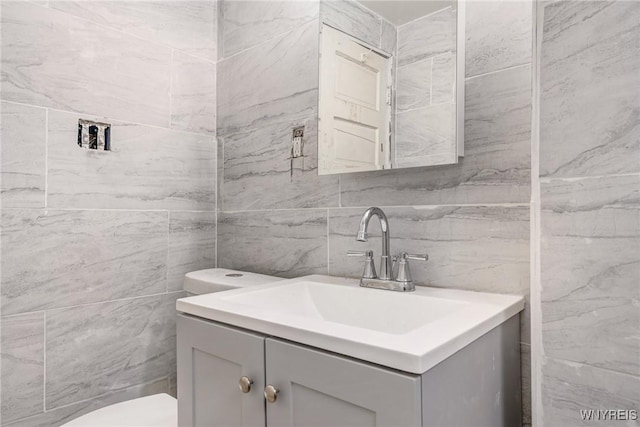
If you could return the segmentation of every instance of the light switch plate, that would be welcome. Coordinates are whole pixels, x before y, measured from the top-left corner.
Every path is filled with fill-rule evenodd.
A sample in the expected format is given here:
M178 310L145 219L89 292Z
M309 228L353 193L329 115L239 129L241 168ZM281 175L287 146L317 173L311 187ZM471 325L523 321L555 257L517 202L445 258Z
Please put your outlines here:
M293 128L292 139L292 150L291 157L294 158L303 157L303 144L304 130L304 126Z

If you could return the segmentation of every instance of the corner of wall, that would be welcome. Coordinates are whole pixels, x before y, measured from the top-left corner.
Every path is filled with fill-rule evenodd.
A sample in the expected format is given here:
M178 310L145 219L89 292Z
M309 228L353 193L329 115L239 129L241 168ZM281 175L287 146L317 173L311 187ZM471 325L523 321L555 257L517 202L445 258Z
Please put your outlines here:
M540 259L540 216L541 212L540 199L539 158L539 137L540 103L539 91L540 63L539 58L542 40L544 0L532 0L533 23L532 28L533 33L532 42L532 92L531 169L530 246L530 264L531 272L530 293L531 315L531 395L532 399L531 416L532 425L542 426L541 366L543 357L541 300Z

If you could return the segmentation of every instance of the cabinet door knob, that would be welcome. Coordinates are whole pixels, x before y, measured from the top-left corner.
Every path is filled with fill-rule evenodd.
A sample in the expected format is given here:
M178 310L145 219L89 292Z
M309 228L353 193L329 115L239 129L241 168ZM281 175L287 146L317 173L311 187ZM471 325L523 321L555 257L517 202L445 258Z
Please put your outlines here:
M275 388L275 387L271 385L267 385L264 390L264 395L266 399L269 403L272 403L276 401L279 390Z
M242 376L239 381L239 388L243 393L247 393L251 390L251 386L253 383L253 381L247 377L246 376Z

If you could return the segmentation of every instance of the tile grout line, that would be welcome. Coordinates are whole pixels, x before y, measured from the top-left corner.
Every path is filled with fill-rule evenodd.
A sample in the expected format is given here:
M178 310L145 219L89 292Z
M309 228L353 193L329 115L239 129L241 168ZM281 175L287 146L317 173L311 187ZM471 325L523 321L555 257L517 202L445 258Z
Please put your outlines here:
M182 49L167 45L167 47L180 54L191 57L191 58L196 59L200 61L205 62L212 65L216 65L217 67L218 62L217 58L215 59L208 59L183 50Z
M49 173L48 166L48 155L49 119L49 110L47 107L45 110L45 139L44 137L45 145L45 162L44 177L45 181L44 198L44 208L47 209L48 205L48 177Z
M397 91L399 78L399 63L398 59L399 53L399 34L397 26L394 28L396 29L394 51L395 53L392 65L393 74L392 77L392 86L396 88L393 94L392 107L392 124L391 135L392 137L391 141L393 146L392 151L390 154L390 161L397 161L398 158L397 153L397 145L396 140L398 116L398 95Z
M47 344L47 338L46 315L46 310L43 313L43 412L47 413L46 402L46 392L47 362L46 354Z
M365 10L371 14L374 15L374 19L378 20L379 21L384 21L391 25L395 28L397 28L394 24L387 19L371 9L367 6L358 2L357 6ZM380 23L381 28L382 27L382 23ZM320 3L320 7L322 6Z
M217 133L217 109L216 112L216 135L215 139L216 145L216 161L215 165L216 169L214 174L215 180L215 187L216 191L214 220L215 224L214 245L214 265L217 269L219 265L218 258L218 249L219 227L219 216L222 187L220 181L220 179L224 171L224 146L218 138ZM216 82L217 80L217 67L216 69ZM218 158L222 155L222 159Z
M51 307L38 310L23 311L2 316L3 319L24 315L31 314L43 313L51 311L83 307L114 302L120 302L146 298L156 297L177 294L185 291L181 289L180 290L165 292L159 292L152 294L148 294L136 296L120 298L98 301L90 302L67 306Z
M602 175L575 176L558 177L550 176L539 177L539 184L550 184L556 182L577 182L585 180L596 179L616 178L633 177L640 177L640 172L631 172L627 173L622 173Z
M231 131L222 129L222 132L216 132L216 138L221 134L223 138L233 136L252 133L263 130L267 127L272 127L285 124L291 125L295 127L298 124L309 118L317 120L318 115L317 110L317 106L314 104L312 108L314 112L306 114L295 113L287 114L284 118L271 121L268 119L261 125L256 125L256 127L252 127L244 126L246 127L236 126L231 128ZM303 96L309 93L318 91L318 88L312 88L292 95L289 97L294 97ZM272 100L267 103L276 103L281 101L279 100Z
M399 65L395 68L399 69L404 68L412 65L434 60L447 55L451 55L454 53L450 50L449 50L442 53L438 53L434 55L429 56L410 62L400 65Z
M225 194L224 190L225 176L225 167L226 145L225 140L226 139L222 138L222 145L221 149L222 153L222 171L220 175L221 179L220 186L220 205L218 209L221 211L224 211L224 206L225 202L224 198Z
M135 212L166 213L164 212L185 213L207 213L214 212L214 210L199 210L177 209L147 209L123 208L119 209L115 208L69 208L47 207L3 207L2 209L6 211L16 211L20 210L29 211L36 211L46 209L50 211L79 212L123 212L128 213Z
M182 50L170 45L155 40L147 39L143 37L109 25L110 24L101 23L79 15L76 15L70 12L50 7L49 3L43 5L33 2L28 2L30 4L48 9L56 13L60 13L73 18L81 20L89 24L98 26L105 30L116 32L122 35L134 38L141 41L157 46L170 49L174 49L186 54L207 62L216 63L216 60L214 60L199 56Z
M70 407L74 405L80 404L97 400L129 390L138 387L142 387L150 385L168 379L168 376L163 376L149 381L131 385L119 390L111 390L101 394L89 398L76 401L52 408L51 408L46 412L51 412ZM16 421L26 420L35 416L42 415L40 414L36 414L21 419Z
M502 207L509 208L528 207L530 206L529 202L515 202L513 203L489 203L467 204L444 204L422 205L377 205L381 208L386 209L407 209L422 210L435 209L445 207ZM268 212L305 211L337 210L360 209L367 209L372 205L370 204L365 205L355 206L311 207L288 208L276 209L235 210L224 211L224 213L231 214L247 213Z
M291 29L284 32L278 34L268 39L260 41L252 45L234 53L228 56L222 57L222 58L218 55L217 63L221 63L227 60L235 57L250 50L275 40L279 38L283 38L295 31L300 29L316 20L322 22L320 15L320 13L314 17L299 24ZM224 45L224 39L223 42Z
M433 69L434 65L433 58L430 58L429 75L430 73L429 90L429 106L433 106ZM412 110L404 110L407 111L414 111ZM418 107L417 109L413 109L415 110L419 109Z
M164 213L168 212L181 213L216 213L214 209L208 210L161 209L132 209L124 208L120 209L98 208L66 208L50 207L46 208L42 207L8 207L2 209L6 211L39 211L44 210L56 212L101 212L134 213ZM507 203L500 203L440 204L395 205L378 205L378 207L392 209L411 208L416 210L433 209L444 207L503 207L508 208L515 207L529 207L529 203L523 202L509 202ZM330 210L365 209L372 205L368 204L366 205L334 206L316 207L305 207L252 209L221 211L219 212L234 214L240 213L293 211L308 210L308 211L329 209ZM627 175L630 176L640 176L640 174Z
M173 87L174 65L174 56L175 50L171 49L170 61L169 68L169 95L168 93L169 101L169 128L172 129L173 127ZM217 79L217 74L216 77Z
M540 180L539 173L540 169L539 130L539 115L540 101L539 87L540 65L539 57L542 39L542 10L538 1L533 1L531 7L533 29L532 27L531 87L530 152L531 161L530 170L531 190L529 215L530 227L529 243L530 283L529 287L530 299L530 360L531 402L530 415L532 425L542 424L543 417L542 410L542 359L544 355L542 333L542 323L541 300L542 296L540 251L541 247L540 235L541 225L541 211Z
M444 12L447 9L451 8L453 6L447 6L445 7L437 10L430 13L426 15L424 15L412 20L405 23L397 26L398 30L402 27L406 27L406 26L414 23L420 20L428 18L440 13Z
M605 368L593 364L580 362L561 358L542 355L544 356L540 356L545 360L551 360L559 362L564 364L571 365L577 365L582 367L586 367L616 374L626 376L633 378L640 379L640 375L636 375L631 373L613 369Z
M0 316L0 319L4 320L8 320L15 317L27 315L40 314L40 313L44 314L44 312L48 309L43 309L39 310L27 311L15 313Z
M422 106L415 108L404 109L397 112L396 111L396 116L399 116L408 113L416 111L429 109L429 108L438 106L449 105L456 105L452 102L447 102L449 101L441 102L436 104L432 104L432 96L430 93L430 103L431 104Z
M107 119L117 125L131 125L147 127L181 133L190 135L206 137L210 140L211 137L211 133L200 133L167 127L146 123L134 122L102 115L98 114L88 113L80 111L65 110L63 109L51 107L4 99L0 99L0 102L4 102L28 107L48 110L73 115L91 116L102 120Z
M219 215L218 217L218 212L215 212L215 220L214 249L214 267L217 268L219 267L218 256L218 239L219 234L218 230L219 228L218 221Z
M475 78L487 76L494 74L519 68L524 67L531 66L532 62L531 61L523 63L491 71L485 73L481 73L476 75L470 76L465 76L465 82L475 79Z
M383 28L381 20L377 15L378 20L380 21L379 30L378 48L382 51L383 30ZM321 5L318 6L321 7ZM322 25L321 23L320 25Z
M330 212L327 208L326 215L327 220L326 225L326 233L327 255L327 275L331 275L330 266L330 241L329 237L330 235L329 231L330 227Z
M169 276L168 272L169 258L169 252L171 233L171 211L167 211L167 241L166 245L165 266L166 266L165 273L165 293L168 294L169 292Z

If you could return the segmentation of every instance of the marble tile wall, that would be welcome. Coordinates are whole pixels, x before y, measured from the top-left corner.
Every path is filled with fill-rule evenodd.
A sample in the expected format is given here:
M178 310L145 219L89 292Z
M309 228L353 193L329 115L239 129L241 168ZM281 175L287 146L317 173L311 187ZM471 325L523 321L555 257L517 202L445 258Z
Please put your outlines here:
M587 426L596 424L611 425L637 425L637 421L633 420L599 421L581 421L580 409L625 409L638 407L638 391L640 387L640 379L636 376L624 374L619 372L600 369L592 366L563 360L550 358L545 360L542 369L544 375L541 387L544 411L543 416L544 426Z
M2 153L0 199L2 206L0 225L3 248L0 282L1 388L1 422L3 426L55 426L103 406L144 395L175 390L175 299L181 295L182 276L186 271L215 266L217 162L216 117L217 6L214 1L99 2L71 1L39 2L1 1L1 63L0 98ZM112 124L112 152L85 151L76 144L78 118L104 120Z
M545 356L589 364L598 367L640 376L640 338L636 335L640 327L640 311L637 306L640 294L640 175L583 178L575 181L556 180L541 181L542 215L541 239L543 340Z
M106 152L82 150L68 142L77 137L77 113L49 111L47 134L47 208L134 209L195 210L215 210L215 181L210 178L216 162L215 145L211 136L204 134L181 133L171 129L145 126L112 120L111 136L112 140L111 151ZM94 118L85 114L84 118Z
M319 23L326 22L389 52L397 43L393 26L352 1L310 1L288 8L274 2L261 4L257 13L248 2L222 1L218 9L234 19L220 19L219 51L224 53L218 64L217 126L219 141L218 242L217 265L286 277L317 273L357 277L362 264L344 255L345 250L365 247L354 240L359 215L369 206L379 205L390 215L393 250L407 249L429 253L432 259L424 264L413 263L417 283L529 295L529 233L531 97L531 64L532 4L515 8L498 1L493 9L473 8L467 14L467 37L475 41L467 49L465 156L459 165L318 177L316 168L317 54ZM305 124L305 157L292 162L289 158L292 127ZM523 368L524 424L530 423L530 369ZM528 308L522 322L523 354L529 351ZM469 61L491 57L490 67L469 69ZM509 8L511 19L503 20L494 11L500 4ZM444 100L446 94L438 84L433 93ZM374 237L370 246L380 255ZM445 60L435 71L447 70Z
M541 54L541 86L542 104L540 121L544 124L541 128L540 176L554 178L637 173L640 168L638 162L640 133L639 118L640 92L633 89L638 87L640 59L637 54L639 42L638 32L640 7L636 2L614 1L610 2L593 2L586 6L563 2L545 7L543 46ZM611 22L616 22L615 29L611 28ZM575 25L581 18L585 23ZM574 96L568 97L568 90ZM560 145L554 141L564 141Z
M167 232L167 212L102 210L42 210L4 209L2 216L2 241L3 245L2 270L2 314L7 315L164 292L166 288Z
M225 212L219 214L219 222L218 243L220 250L218 254L219 265L229 268L249 271L283 277L295 277L307 274L328 274L327 261L327 211L323 209L304 209L300 210ZM247 233L253 234L252 238L247 238Z
M46 147L44 142L46 138L46 110L27 106L2 102L0 106L2 113L2 122L0 123L3 141L12 141L11 145L3 142L1 149L1 169L2 177L0 191L0 199L2 207L43 207L45 203L45 179Z
M378 15L372 11L364 7L360 3L350 0L320 0L320 11L322 22L353 36L375 47L380 47L384 20ZM386 35L388 36L390 28L385 24Z
M399 26L397 32L397 45L396 108L395 159L394 163L401 167L412 167L427 164L433 165L454 163L457 161L456 134L455 82L456 68L456 9L450 7Z
M46 338L45 343L47 355L46 398L47 406L53 408L100 396L113 390L151 382L158 379L170 377L174 372L176 360L175 351L175 299L183 294L178 292L74 307L51 310L46 313ZM109 358L105 358L105 351L108 347Z
M533 23L531 7L531 3L527 1L481 1L466 2L466 15L480 19L470 18L466 23L465 45L466 51L466 65L465 69L467 77L485 74L510 67L527 64L531 62L532 31L523 31L523 29L532 28ZM489 19L491 26L487 25Z
M30 313L0 318L0 332L2 348L1 354L2 372L1 378L2 406L3 423L26 417L35 413L42 412L44 405L44 313Z
M239 52L262 42L276 37L301 26L317 18L318 10L317 3L304 1L248 1L243 5L239 5L232 1L220 2L218 31L220 43L220 59L229 57ZM252 31L247 31L248 27Z
M536 355L540 365L541 396L540 422L547 426L575 426L590 425L594 422L582 420L579 410L600 409L640 409L640 312L637 307L640 296L640 94L640 59L637 53L640 46L640 3L624 1L596 2L574 2L562 1L549 3L539 10L543 23L540 58L540 214L542 347Z

